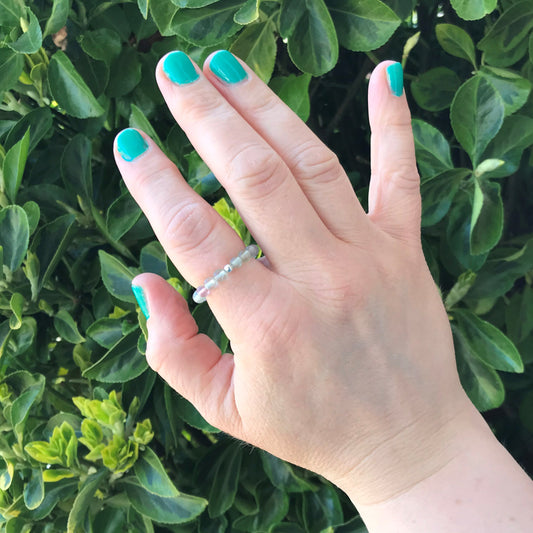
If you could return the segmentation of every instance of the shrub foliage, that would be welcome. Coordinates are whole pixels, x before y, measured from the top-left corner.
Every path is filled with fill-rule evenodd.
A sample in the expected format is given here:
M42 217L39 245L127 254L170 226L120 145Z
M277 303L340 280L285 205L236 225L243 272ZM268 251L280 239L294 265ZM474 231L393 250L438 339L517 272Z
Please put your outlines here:
M247 242L250 236L219 184L171 118L154 81L154 68L165 52L182 48L200 63L213 50L226 47L242 58L337 152L364 204L369 178L369 132L366 116L366 79L375 62L391 57L404 63L407 92L411 105L423 200L422 235L426 256L447 308L454 337L461 380L470 397L514 455L531 470L526 458L533 448L533 261L531 153L533 142L533 2L529 0L453 0L446 2L403 0L119 0L0 0L0 532L215 532L234 531L288 533L365 531L359 517L345 496L321 478L230 439L205 422L195 409L146 367L146 325L129 287L132 276L147 270L161 275L188 299L201 329L226 349L229 343L206 305L193 306L190 287L169 262L145 218L121 182L112 157L112 138L125 126L139 127L150 135L181 170L193 188L210 201Z

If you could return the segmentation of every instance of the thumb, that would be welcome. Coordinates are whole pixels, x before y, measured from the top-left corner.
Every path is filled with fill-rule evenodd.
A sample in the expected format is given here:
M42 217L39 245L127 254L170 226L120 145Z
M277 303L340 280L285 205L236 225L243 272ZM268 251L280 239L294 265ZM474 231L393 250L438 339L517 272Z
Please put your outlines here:
M234 366L232 354L222 354L217 345L208 336L198 333L198 327L191 314L184 298L162 278L154 274L144 273L133 279L132 288L138 302L147 319L148 337L146 354L147 362L170 386L193 404L210 424L226 432L233 434L238 433L239 418L235 406L232 382Z
M405 241L420 243L420 224L421 212L420 183L416 162L410 112L403 89L403 72L400 64L389 60L378 65L372 74L369 85L369 118L371 130L371 168L372 174L369 192L369 216L375 223L392 236Z

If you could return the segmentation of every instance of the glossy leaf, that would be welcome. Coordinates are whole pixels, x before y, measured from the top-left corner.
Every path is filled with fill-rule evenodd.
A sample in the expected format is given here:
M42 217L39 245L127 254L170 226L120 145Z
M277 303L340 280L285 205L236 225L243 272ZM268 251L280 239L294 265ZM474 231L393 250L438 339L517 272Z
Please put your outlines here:
M29 149L30 135L29 127L22 138L12 147L8 151L5 156L3 164L3 179L5 191L12 202L15 203L16 197L21 184L22 178L26 164Z
M28 248L29 240L29 228L28 219L26 213L21 206L13 205L0 209L0 245L3 250L3 262L11 271L15 271L22 264Z
M85 135L78 134L71 139L65 148L61 161L61 174L67 190L71 190L75 194L80 196L90 204L93 194L92 172L91 165L91 142Z
M80 44L85 53L94 59L103 61L110 64L112 60L119 56L122 49L122 44L120 36L117 32L109 28L100 28L95 30L84 32L79 39Z
M435 28L437 39L444 50L454 56L465 59L471 63L475 68L476 64L476 60L475 47L471 37L465 30L457 26L450 24L438 24Z
M10 48L15 51L22 54L32 54L37 52L41 48L42 42L42 34L38 19L29 7L26 7L24 15L20 18L23 20L23 33L15 42L7 43Z
M135 275L122 261L100 249L99 255L102 279L105 286L110 293L117 298L125 302L136 303L135 298L131 289L131 283Z
M77 344L85 341L84 337L80 334L76 323L70 314L66 309L60 309L54 318L54 325L61 338L73 344Z
M306 493L303 502L303 512L304 522L308 531L314 531L318 532L330 526L342 524L344 520L341 504L336 490L331 485L322 485L318 491Z
M140 83L142 74L142 65L140 61L139 54L136 50L130 47L126 47L121 50L120 55L111 63L110 68L113 74L110 78L106 90L106 94L111 97L117 97L125 95L129 93Z
M344 47L353 51L368 51L376 49L386 43L399 26L401 21L394 11L385 4L379 0L329 0L328 6L338 34L339 43Z
M6 90L10 89L15 84L23 69L24 65L24 60L23 56L6 47L7 48L0 48L0 95Z
M67 529L67 533L76 533L86 530L86 520L90 505L96 491L106 475L106 471L100 471L89 476L85 481L75 499L71 510L68 517Z
M24 502L27 508L31 510L38 508L44 500L45 492L42 473L40 469L33 469L30 480L29 480L24 489Z
M136 462L134 466L134 471L138 481L144 489L155 495L166 498L177 497L179 493L174 484L170 479L159 459L152 449L147 447Z
M416 157L419 170L423 179L427 179L435 176L447 170L453 169L453 164L451 159L450 146L448 142L439 130L427 123L418 119L413 119L412 124L415 145Z
M269 84L272 89L303 121L307 121L310 113L309 84L311 80L311 74L296 75L292 74L288 76L273 78Z
M71 0L55 0L53 3L52 10L51 14L46 23L44 32L43 33L43 37L53 34L57 32L66 25L71 3Z
M96 117L103 114L104 110L95 98L91 91L83 79L76 70L67 55L61 51L57 51L52 57L50 61L48 73L50 89L54 98L67 113L77 118L83 118Z
M32 110L21 118L11 129L4 143L4 147L7 151L16 144L24 135L27 130L30 129L30 141L28 151L30 154L42 139L49 133L53 125L53 121L52 114L49 108L37 108Z
M466 20L475 20L483 18L486 15L492 12L497 7L497 0L451 0L451 4L456 11L459 17Z
M450 114L451 123L456 137L471 159L474 167L479 163L481 156L489 143L497 134L503 122L505 108L501 97L491 84L482 77L475 76L463 84L458 90L452 103Z
M310 491L314 489L313 485L295 473L295 467L284 461L264 451L261 451L261 458L264 470L273 485L279 489L289 493Z
M190 426L203 431L214 433L218 433L219 430L207 422L198 411L193 404L166 385L165 386L164 393L165 407L170 418L175 416L180 418Z
M484 180L475 180L471 226L470 243L471 253L475 255L483 254L489 251L497 244L501 237L503 229L503 202L501 197L499 184Z
M234 21L239 24L244 25L249 24L255 21L259 18L259 10L260 0L246 0L242 6L236 13L234 17Z
M108 230L113 239L118 240L124 236L135 224L139 219L142 213L142 212L138 205L128 191L125 191L122 195L117 198L111 205L107 211L106 224Z
M439 111L450 107L454 96L461 83L460 79L454 71L445 67L436 67L418 76L411 84L411 90L414 98L418 105L424 109L431 111Z
M24 297L19 293L14 293L11 297L9 305L10 309L13 313L10 318L10 328L14 330L18 329L22 326L23 311L25 303Z
M300 12L294 11L295 15L290 24L292 29L288 38L288 52L293 62L301 71L318 76L332 69L338 58L338 43L336 30L330 14L323 0L305 0L305 8Z
M105 348L109 349L119 341L123 335L121 321L118 319L103 317L92 324L87 330L87 335L97 342L97 343Z

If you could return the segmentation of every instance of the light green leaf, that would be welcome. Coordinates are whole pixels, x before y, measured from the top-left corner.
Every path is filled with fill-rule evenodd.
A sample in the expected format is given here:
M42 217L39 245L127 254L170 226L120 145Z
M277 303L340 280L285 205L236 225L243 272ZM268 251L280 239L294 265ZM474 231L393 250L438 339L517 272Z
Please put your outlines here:
M353 51L367 51L374 50L386 43L399 26L401 21L394 11L385 4L379 0L331 0L327 3L338 34L339 43L344 47Z
M277 48L275 34L275 26L270 18L265 21L251 24L244 29L233 42L230 48L230 51L245 61L266 84L271 78L275 63Z
M49 18L46 23L45 29L43 35L43 37L54 34L66 25L67 20L68 16L70 10L71 0L54 0L51 14Z
M450 117L453 130L457 139L470 157L475 168L478 164L481 156L489 143L497 134L503 122L505 108L501 97L489 82L482 77L475 76L463 84L457 92L451 106Z
M20 18L23 17L25 8L24 0L0 0L0 25L13 26L18 26Z
M486 180L480 180L476 179L474 182L475 186L474 193L471 226L470 243L471 253L474 255L484 254L491 250L499 241L501 237L503 229L503 203L500 192L500 185Z
M13 480L14 471L15 471L13 463L11 461L7 461L2 457L0 455L0 490L7 491L10 487Z
M477 277L476 273L470 271L466 271L461 274L452 288L451 288L446 297L445 304L446 309L449 310L453 307L464 298L474 283Z
M3 249L3 262L11 271L15 271L22 264L28 248L29 240L29 228L28 219L26 213L22 207L15 205L11 205L0 210L0 245Z
M420 75L412 81L411 86L412 95L419 106L429 111L439 111L450 107L457 90L461 86L461 81L456 73L446 67L435 67Z
M24 56L13 51L6 47L4 48L0 48L0 98L4 91L11 89L18 79L24 68ZM0 7L0 12L3 10ZM0 4L3 2L0 0Z
M40 218L40 210L39 206L36 202L32 201L28 201L22 206L26 213L27 214L30 233L30 236L35 231L38 225Z
M464 333L453 321L451 325L457 362L457 366L461 383L465 391L478 410L483 411L499 407L503 403L505 396L505 388L497 372L492 368L479 359L474 347L470 344L469 339L465 337Z
M296 75L292 74L287 76L273 78L269 84L272 90L299 116L301 120L305 121L309 118L310 110L309 85L311 78L311 74Z
M465 59L471 63L476 69L476 58L475 47L471 37L465 30L457 26L450 24L436 24L436 32L437 40L445 51L454 56Z
M415 145L416 157L419 170L423 179L428 179L442 173L443 172L454 168L451 158L450 145L441 132L431 125L419 119L413 119L412 124Z
M137 303L131 289L131 282L136 274L127 267L118 259L102 250L99 250L99 256L101 267L101 273L103 282L107 289L112 295L121 300L132 303Z
M10 318L10 328L15 330L20 328L22 324L22 317L25 300L21 293L15 293L11 296L10 303L10 307L13 314Z
M22 178L25 168L28 154L30 138L30 129L28 128L20 141L10 148L6 154L3 164L3 176L5 191L12 202L15 203L17 194L21 184Z
M234 17L234 21L239 24L244 25L250 24L255 21L259 18L259 10L260 0L246 0L242 6L236 13Z
M5 43L13 50L22 54L32 54L38 52L42 44L42 34L38 19L28 6L25 9L25 14L20 18L25 22L20 22L23 26L23 33L15 42Z
M497 7L497 0L451 0L451 4L459 16L465 20L477 20L492 12Z
M339 50L336 30L329 12L323 0L305 0L305 9L300 13L300 17L295 16L294 20L290 20L292 31L288 39L288 52L295 65L302 71L317 76L324 74L333 68L337 62Z
M478 178L482 176L487 173L493 172L503 165L505 161L498 159L484 159L474 170L474 176Z
M69 114L77 118L83 118L96 117L102 115L105 111L95 98L91 91L83 79L76 70L67 55L61 51L57 51L52 57L49 65L48 76L50 88L54 98L63 109Z
M465 339L477 357L486 364L497 370L519 373L524 371L524 366L519 353L512 341L497 328L488 322L480 318L472 312L466 309L455 309L451 312L458 324Z
M176 35L172 27L172 21L175 15L179 10L179 8L169 0L159 0L157 1L151 1L149 6L151 15L162 36Z
M201 514L207 505L207 501L202 498L183 494L170 498L163 498L146 491L139 483L128 477L127 483L124 484L128 498L134 508L143 515L148 517L157 522L161 522L167 524L176 524L188 522L192 520Z
M531 92L532 85L529 80L509 70L493 67L484 66L479 72L480 75L486 78L501 96L505 109L505 116L513 114L522 107L526 103Z
M24 489L24 502L27 508L31 510L36 509L43 502L45 494L43 476L40 469L33 469L30 480L29 480Z
M147 19L148 15L148 11L150 0L137 0L137 4L142 15L145 20Z
M142 487L151 493L166 498L170 498L180 495L178 491L168 476L164 468L156 454L147 446L134 465L134 471L137 478Z
M77 344L85 341L84 337L80 334L76 323L70 314L66 309L60 309L54 317L54 325L60 337L70 343Z

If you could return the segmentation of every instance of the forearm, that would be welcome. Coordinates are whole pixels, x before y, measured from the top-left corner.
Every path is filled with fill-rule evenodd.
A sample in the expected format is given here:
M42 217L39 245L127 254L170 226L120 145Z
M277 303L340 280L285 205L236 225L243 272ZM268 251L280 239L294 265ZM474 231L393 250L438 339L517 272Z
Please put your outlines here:
M352 498L363 518L370 533L426 533L430 531L434 533L446 532L463 533L481 532L488 533L513 533L533 531L533 482L496 439L484 421L480 420L463 435L463 449L439 470L405 491L384 501L371 504L359 504L356 490Z

